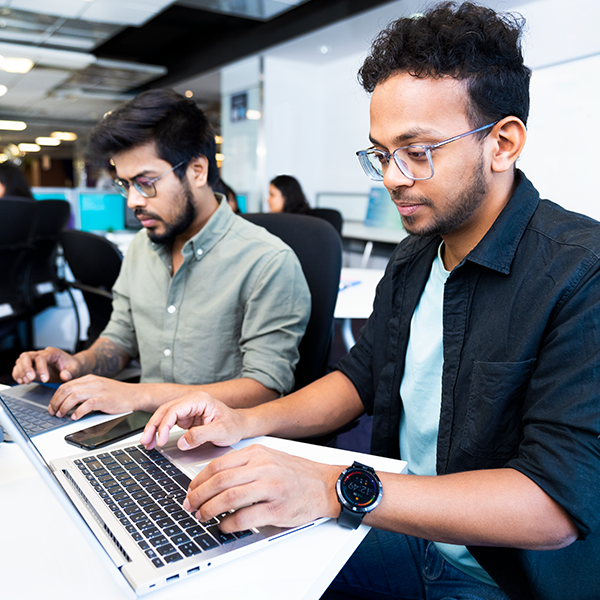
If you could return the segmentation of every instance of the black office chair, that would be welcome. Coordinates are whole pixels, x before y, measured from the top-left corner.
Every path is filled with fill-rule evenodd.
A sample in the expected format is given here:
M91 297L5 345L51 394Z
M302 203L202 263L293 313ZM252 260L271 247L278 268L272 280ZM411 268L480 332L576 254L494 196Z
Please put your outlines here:
M339 211L335 209L325 208L311 208L308 213L311 216L321 218L329 222L336 230L341 237L342 232L343 220L342 215Z
M299 389L326 374L333 336L334 311L338 293L342 260L342 247L340 237L328 222L305 215L282 213L253 213L242 215L248 220L264 228L281 239L292 248L298 257L308 284L312 299L312 312L305 334L299 347L300 358L295 372L295 390Z
M27 321L30 306L27 300L27 294L24 287L25 275L25 262L28 255L32 250L31 240L36 221L36 204L33 199L8 197L0 197L0 340L9 335L15 335L15 345L21 348L28 345L31 335L28 330L26 334L27 341L24 345L19 335L19 324Z
M59 235L65 258L75 279L75 282L66 282L70 287L81 290L89 312L90 324L87 334L87 340L80 345L78 335L77 350L89 347L99 336L108 323L112 312L112 289L120 270L123 257L117 246L105 238L90 233L77 230L68 230Z
M70 203L66 200L50 199L36 202L37 221L33 233L33 251L28 262L28 285L29 299L32 306L32 316L51 306L55 305L55 293L63 290L63 285L57 269L57 259L60 243L59 236L67 227L71 213Z

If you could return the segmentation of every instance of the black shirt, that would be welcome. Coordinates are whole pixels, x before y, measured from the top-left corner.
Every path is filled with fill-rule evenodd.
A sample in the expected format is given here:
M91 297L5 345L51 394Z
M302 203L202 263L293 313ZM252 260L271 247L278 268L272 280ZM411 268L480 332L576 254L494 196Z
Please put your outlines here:
M580 540L558 551L526 551L513 549L468 547L474 556L511 598L561 599L600 598L600 223L542 199L522 173L517 172L518 187L509 202L482 240L452 272L445 285L443 309L443 337L444 355L441 410L437 446L437 474L508 467L524 473L566 510L580 531ZM412 315L418 303L442 238L409 236L399 244L379 285L373 311L356 346L337 366L353 382L368 412L373 413L372 453L399 458L400 389Z

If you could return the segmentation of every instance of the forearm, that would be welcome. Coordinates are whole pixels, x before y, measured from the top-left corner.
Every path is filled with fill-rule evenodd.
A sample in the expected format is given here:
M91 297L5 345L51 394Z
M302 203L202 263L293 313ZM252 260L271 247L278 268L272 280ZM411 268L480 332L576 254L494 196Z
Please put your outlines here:
M84 375L91 374L103 377L112 377L119 373L130 361L131 357L119 346L107 338L101 337L95 341L91 347L74 355L80 366L80 371L74 376L79 377Z
M379 473L384 490L381 504L364 519L365 524L434 541L465 545L504 546L538 550L558 549L567 545L578 538L578 531L564 510L527 477L514 469L476 471L429 477ZM340 512L331 497L329 505L331 510Z
M294 438L312 437L334 431L357 417L364 412L364 407L355 388L346 376L336 371L292 394L253 408L242 411L245 423L245 437L255 437L261 435L270 435L279 437Z
M252 407L273 400L279 396L278 392L267 388L259 382L250 378L241 378L227 381L203 385L186 385L170 383L140 384L135 384L135 392L138 397L136 403L141 411L153 412L164 403L177 399L189 394L202 391L207 393L232 408L241 408Z

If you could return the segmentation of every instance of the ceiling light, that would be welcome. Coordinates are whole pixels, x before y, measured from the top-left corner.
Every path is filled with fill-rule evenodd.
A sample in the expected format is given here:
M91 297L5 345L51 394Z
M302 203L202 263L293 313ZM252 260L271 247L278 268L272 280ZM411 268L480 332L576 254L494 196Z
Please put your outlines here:
M185 95L186 98L192 98L193 96L193 92L191 90L187 90L184 95Z
M0 164L6 162L8 159L8 157L6 153L0 153Z
M35 143L41 146L58 146L61 142L61 140L54 137L38 137L35 139Z
M51 137L62 141L73 141L77 140L77 136L76 134L71 132L66 132L56 131L51 133Z
M0 69L10 73L28 73L31 69L35 63L30 59L26 58L14 57L8 57L1 61L0 62Z
M21 143L19 144L18 145L18 149L22 152L37 152L41 150L41 148L38 144L30 143Z
M329 53L332 51L331 47L330 47L326 45L323 45L319 47L318 51L322 54L324 55Z
M27 128L27 124L22 121L18 121L0 120L0 130L21 131Z
M223 139L222 136L215 135L215 143L217 144L221 144L223 143Z
M222 153L216 153L215 156L216 161L219 162L223 162L225 157L224 156Z
M250 109L246 111L246 116L248 120L260 120L261 116L261 112L257 110L251 109Z
M5 85L0 85L0 97L4 96L7 93L8 89Z

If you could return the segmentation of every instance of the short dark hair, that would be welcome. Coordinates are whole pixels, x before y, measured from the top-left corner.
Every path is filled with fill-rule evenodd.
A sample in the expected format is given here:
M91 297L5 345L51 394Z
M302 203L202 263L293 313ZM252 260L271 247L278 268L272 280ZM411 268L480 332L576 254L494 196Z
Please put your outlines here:
M405 72L420 78L449 76L466 82L470 101L467 115L474 127L497 121L507 116L516 116L526 125L529 111L529 86L531 71L523 62L521 43L524 20L521 16L508 13L498 13L491 9L467 1L459 5L455 2L444 2L429 9L423 14L397 20L378 35L367 58L359 71L359 81L369 93L379 84L398 72Z
M287 175L279 175L269 183L280 191L284 199L284 203L283 212L292 213L307 214L310 208L300 184L294 177Z
M0 183L5 187L4 196L20 197L33 198L32 192L23 172L14 164L8 161L0 164Z
M100 158L108 158L123 151L154 142L158 156L173 166L183 163L175 172L179 178L183 178L190 160L201 155L207 158L209 167L208 174L208 183L211 187L220 179L215 156L216 148L214 131L203 111L197 107L194 101L184 97L169 89L156 89L146 91L107 114L91 133L88 150L94 156Z

